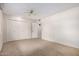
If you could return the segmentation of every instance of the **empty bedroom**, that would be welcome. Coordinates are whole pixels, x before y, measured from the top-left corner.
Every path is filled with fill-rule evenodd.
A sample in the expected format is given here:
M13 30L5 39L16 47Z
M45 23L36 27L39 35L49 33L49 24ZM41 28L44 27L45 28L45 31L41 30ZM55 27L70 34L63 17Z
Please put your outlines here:
M0 56L79 56L79 3L0 3Z

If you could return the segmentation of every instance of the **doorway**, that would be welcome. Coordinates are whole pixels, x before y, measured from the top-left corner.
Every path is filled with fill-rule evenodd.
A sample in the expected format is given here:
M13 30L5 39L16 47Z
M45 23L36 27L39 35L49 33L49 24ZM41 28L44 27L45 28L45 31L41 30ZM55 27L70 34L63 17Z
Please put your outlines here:
M39 38L40 40L41 36L41 25L40 20L36 20L36 21L32 23L32 38Z

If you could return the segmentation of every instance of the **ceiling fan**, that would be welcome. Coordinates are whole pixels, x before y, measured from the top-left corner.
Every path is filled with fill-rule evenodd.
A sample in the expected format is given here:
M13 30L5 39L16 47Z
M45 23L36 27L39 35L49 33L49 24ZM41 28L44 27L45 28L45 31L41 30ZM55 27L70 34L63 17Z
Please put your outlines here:
M29 16L35 16L36 14L35 10L31 9L32 10L28 10L23 13L27 14Z
M25 18L34 19L34 20L39 19L39 15L36 10L32 9L31 9L29 10L28 10L24 12L24 16Z

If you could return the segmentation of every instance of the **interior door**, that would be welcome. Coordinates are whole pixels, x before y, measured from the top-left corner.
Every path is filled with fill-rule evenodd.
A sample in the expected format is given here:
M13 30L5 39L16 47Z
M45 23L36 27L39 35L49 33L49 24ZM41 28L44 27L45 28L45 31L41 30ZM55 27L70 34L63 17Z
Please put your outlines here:
M3 42L2 35L2 23L3 25L2 19L3 21L2 11L0 9L0 52L2 47Z
M38 23L32 23L32 38L40 38L41 34L40 35L41 30L40 32L40 27Z

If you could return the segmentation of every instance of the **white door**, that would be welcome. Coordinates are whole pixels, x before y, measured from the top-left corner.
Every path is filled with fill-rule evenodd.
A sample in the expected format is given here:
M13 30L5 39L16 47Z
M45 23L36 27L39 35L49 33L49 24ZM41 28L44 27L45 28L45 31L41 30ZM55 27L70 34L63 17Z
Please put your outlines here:
M32 23L32 38L41 38L41 25L40 27L39 23Z
M3 41L2 36L2 22L3 18L1 10L0 11L0 52L1 50Z
M7 41L10 41L23 39L27 39L31 38L31 31L30 28L31 30L31 25L29 21L27 19L27 22L16 21L12 21L15 19L9 19L11 20L7 20ZM17 18L16 20L18 20Z
M39 37L38 33L39 35L39 24L35 23L32 23L32 38L38 38Z

